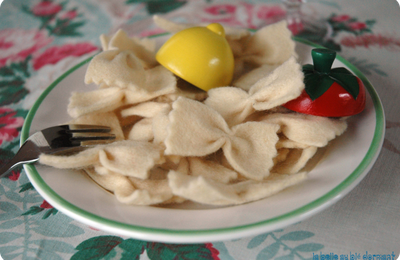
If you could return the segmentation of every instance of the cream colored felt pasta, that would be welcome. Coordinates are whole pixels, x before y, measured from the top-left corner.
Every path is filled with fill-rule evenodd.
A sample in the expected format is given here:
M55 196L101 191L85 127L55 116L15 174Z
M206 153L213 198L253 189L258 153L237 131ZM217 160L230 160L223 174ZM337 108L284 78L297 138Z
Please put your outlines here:
M146 48L146 45L151 46L150 49L153 49L155 45L148 39L143 45L138 38L131 38L127 35L125 31L120 28L110 39L108 45L108 50L112 50L116 49L124 51L125 50L129 50L133 52L135 56L139 58L145 68L150 68L156 66L158 63L155 58L155 52L150 50Z
M108 87L84 93L72 93L68 107L68 112L70 116L74 118L90 113L94 113L112 111L117 108L128 105L133 105L177 92L176 83L176 78L172 76L162 67L156 67L151 69L151 73L157 78L165 83L154 82L156 84L152 84L144 89L133 91L129 89L122 89L118 87ZM105 84L100 85L105 87Z
M169 184L174 194L188 199L197 202L210 205L231 205L240 204L261 199L273 195L286 188L300 182L306 178L306 174L302 173L291 175L276 174L272 175L266 180L260 182L251 180L249 180L233 184L227 184L219 182L200 176L191 176L175 171L170 171L168 175Z
M109 45L110 37L104 34L100 35L100 41L102 48L103 51L107 51L109 49Z
M163 150L163 147L144 141L127 141L118 142L118 145L110 145L99 151L99 163L104 167L112 171L124 175L144 179L148 179L150 169L156 165L165 162L165 159L162 154Z
M135 115L143 117L150 118L154 117L161 113L164 114L168 113L171 109L171 105L166 103L155 102L149 101L150 102L145 102L129 108L121 110L121 116L125 117Z
M102 145L97 147L91 148L74 155L67 155L63 156L59 155L41 154L39 158L39 163L61 169L78 169L88 167L99 163L99 150L103 149Z
M206 99L208 95L207 96L207 92L193 86L187 86L188 83L182 83L182 80L178 79L177 85L177 89L174 93L163 95L165 96L161 96L155 101L160 102L167 103L171 103L176 100L180 97L185 97L191 99L202 101Z
M181 160L177 171L190 175L195 176L202 176L206 178L211 179L218 182L224 183L228 183L238 178L237 172L227 168L216 162L199 157L186 157Z
M229 125L235 125L242 122L256 110L267 110L281 105L299 96L304 88L303 78L303 74L301 70L301 66L297 63L294 57L291 58L264 77L260 79L250 88L249 92L233 87L225 87L215 88L208 91L209 96L204 103L211 107L217 111L222 115Z
M144 118L142 119L136 123L134 125L128 135L128 139L130 140L145 141L150 141L154 139L153 128L153 118Z
M287 60L292 56L297 56L295 49L295 44L291 37L292 36L291 32L287 27L286 21L282 21L277 23L266 26L260 29L247 41L242 54L238 58L243 61L260 66L264 64L281 64Z
M262 66L252 70L249 72L244 74L239 78L232 83L233 86L236 87L240 88L246 91L249 91L252 86L259 80L265 77L280 65L274 65L264 64Z
M95 112L107 112L112 111L123 105L124 105L124 100L125 92L116 86L111 88L103 88L96 90L88 92L75 92L71 95L67 109L68 114L73 118L76 118L83 115Z
M168 134L167 129L169 125L170 121L169 120L168 114L160 114L155 117L154 117L152 123L153 121L152 128L154 137L153 142L157 144L164 144L165 139L166 139Z
M287 157L290 151L290 149L286 148L281 148L277 149L277 156L273 158L274 164L274 166L281 162L283 162Z
M234 169L248 178L257 180L261 180L269 175L269 170L273 165L273 159L276 155L276 150L275 146L278 140L277 132L280 127L276 124L268 124L257 122L249 122L235 126L231 130L221 115L214 110L200 102L184 98L180 98L173 103L173 109L169 115L169 119L170 123L167 130L168 134L164 142L166 147L165 154L169 155L192 156L204 156L215 152L221 148L230 164Z
M158 66L154 68L145 70L140 61L134 54L132 51L126 50L107 50L109 51L104 51L94 57L90 62L85 75L85 83L88 84L92 83L99 84L104 83L109 86L112 87L126 88L135 91L153 92L168 87L173 83L175 89L176 81L175 76L169 71L162 66Z
M122 140L124 139L124 135L119 122L118 118L115 113L111 112L107 112L105 113L92 113L81 116L70 121L69 123L74 124L85 124L98 125L107 126L111 128L111 133L115 135L116 137L116 141Z
M125 93L126 103L129 104L134 104L150 100L160 96L175 93L179 91L176 85L177 81L176 77L168 70L162 66L157 66L151 69L146 70L143 76L145 77L144 81L146 82L145 88L137 90L130 90Z
M309 147L309 145L302 143L296 142L292 140L288 139L284 136L280 136L280 138L276 146L277 148L278 149L283 148L300 149L304 149Z
M310 146L322 147L327 145L329 141L342 134L346 130L347 126L346 121L324 117L315 116L297 113L289 113L287 114L275 113L264 116L264 117L261 121L280 125L282 133L290 140Z
M85 75L85 84L95 83L98 84L104 83L111 87L130 88L134 90L146 87L145 86L145 80L144 73L145 71L139 59L135 56L133 52L125 50L126 51L114 50L107 50L96 55L90 62Z
M317 151L317 149L319 148L310 146L310 147L303 149L290 149L290 151L285 160L274 166L274 167L271 171L275 173L289 174L293 174L297 173L304 168L304 167L309 160L314 156Z
M114 173L110 173L106 175L101 175L97 174L95 170L90 169L86 169L86 171L92 179L104 188L114 193L114 194L119 202L130 205L153 205L162 203L169 200L173 198L174 196L169 188L170 187L164 188L161 186L167 186L166 180L164 185L160 184L148 185L149 187L147 189L137 188L132 179L126 176L120 174ZM158 187L158 190L153 189Z
M124 140L105 145L100 145L83 151L73 155L66 156L42 154L40 158L40 163L58 168L84 168L98 165L102 166L110 171L124 175L144 179L148 178L150 169L154 167L155 165L164 163L165 159L162 154L163 147L147 142Z

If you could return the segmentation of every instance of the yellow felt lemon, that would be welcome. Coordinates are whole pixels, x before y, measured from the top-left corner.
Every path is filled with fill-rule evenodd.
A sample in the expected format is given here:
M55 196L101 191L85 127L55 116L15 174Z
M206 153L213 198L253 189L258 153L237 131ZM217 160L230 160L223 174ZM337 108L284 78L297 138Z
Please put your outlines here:
M165 42L156 54L156 58L158 62L179 77L187 81L197 87L206 91L212 88L229 85L232 80L234 69L234 59L232 51L225 37L225 32L223 27L216 22L205 27L194 27L183 30L173 35L170 39Z

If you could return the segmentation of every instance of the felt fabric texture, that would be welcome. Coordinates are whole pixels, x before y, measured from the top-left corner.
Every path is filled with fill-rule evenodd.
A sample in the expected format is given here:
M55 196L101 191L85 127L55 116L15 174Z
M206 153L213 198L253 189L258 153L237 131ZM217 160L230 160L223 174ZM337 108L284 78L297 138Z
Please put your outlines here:
M292 56L297 56L295 49L295 43L290 38L292 35L291 31L288 29L286 21L281 21L274 24L263 27L251 36L244 46L243 51L239 58L245 62L261 66L264 64L274 65L272 64L281 64L287 60ZM273 35L273 37L269 36Z
M226 167L215 161L204 158L196 157L184 157L180 162L177 171L188 175L197 176L203 176L207 178L218 182L225 183L229 183L238 179L238 173L233 170Z
M116 137L116 141L124 140L124 134L122 129L120 123L119 119L115 112L106 112L104 113L92 113L83 115L77 118L72 119L69 123L74 124L83 124L98 125L110 127L111 129L110 133L115 135Z
M248 178L256 180L261 180L269 175L269 170L273 165L272 159L276 154L276 150L275 146L278 140L277 132L280 127L276 124L269 124L258 122L249 122L235 126L230 128L220 114L208 106L200 102L184 98L180 98L172 104L173 109L169 115L169 119L170 123L167 130L168 135L165 141L166 148L165 153L168 154L184 156L204 156L215 152L221 148L224 152L225 156L234 169Z
M233 87L225 87L215 88L208 91L209 97L205 100L205 104L211 107L217 111L222 115L229 125L235 125L244 121L246 118L257 110L268 110L281 105L299 96L304 89L303 76L300 66L293 56L291 58L278 67L269 74L260 79L250 88L248 92L239 88Z
M227 184L215 181L211 179L201 176L192 176L171 170L168 175L169 186L172 188L173 193L193 201L210 205L230 205L241 204L270 196L286 188L296 184L302 181L306 178L307 174L304 172L292 175L277 174L271 175L268 179L261 181L248 180L232 184Z
M91 167L95 165L100 165L112 172L118 173L125 176L130 176L145 179L149 177L150 170L156 165L161 164L166 161L162 153L163 148L161 146L146 142L124 140L106 145L101 145L93 147L78 153L78 154L65 156L42 154L39 159L40 163L59 168L80 168Z
M166 203L177 203L182 202L185 200L174 195L168 185L167 180L143 180L131 178L126 176L111 172L103 175L97 174L103 171L96 166L96 169L92 168L85 169L86 173L95 181L105 189L113 193L118 200L119 201L125 204L132 205L150 205Z
M291 149L284 152L285 156L284 160L281 160L281 162L275 164L273 169L271 171L275 173L289 174L293 174L297 173L302 169L303 169L308 161L314 156L317 151L317 147L310 146L310 147L303 149Z
M92 83L99 84L104 83L111 87L127 88L133 91L143 91L152 92L170 85L165 82L175 82L176 80L172 73L165 68L159 65L150 69L145 69L140 60L131 50L121 50L117 49L113 50L104 51L97 55L90 61L85 77L85 83L88 84ZM155 77L155 73L160 74Z
M310 146L323 147L327 145L329 141L342 134L347 128L347 122L344 120L303 114L297 113L287 113L289 114L274 113L265 116L259 119L260 121L275 124L279 124L281 127L281 132L290 140Z
M158 65L158 63L155 58L155 41L147 38L139 39L140 38L129 37L124 30L120 29L109 39L107 50L128 50L132 51L137 58L141 61L143 67L148 69L154 67Z
M76 92L72 93L68 107L68 112L70 116L75 118L85 114L96 112L103 112L112 111L117 108L129 105L133 105L148 101L156 98L177 92L179 92L176 87L176 78L167 70L160 66L153 68L151 73L159 78L159 82L153 82L151 86L144 87L143 89L139 89L135 91L118 86L114 87L104 87L88 92Z

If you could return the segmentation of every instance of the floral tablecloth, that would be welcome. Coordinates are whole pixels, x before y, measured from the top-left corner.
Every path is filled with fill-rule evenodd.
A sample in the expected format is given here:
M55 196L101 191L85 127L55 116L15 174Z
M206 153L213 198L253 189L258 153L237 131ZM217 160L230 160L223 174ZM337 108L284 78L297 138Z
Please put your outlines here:
M225 260L242 259L291 259L390 260L398 258L400 250L400 77L399 69L400 55L400 6L395 0L309 0L302 10L305 14L316 19L321 19L329 25L329 31L322 34L300 32L297 36L333 49L363 72L376 89L384 106L386 118L386 135L381 153L374 166L362 182L344 198L328 209L304 221L273 232L236 240L197 244L170 244L136 240L93 229L68 217L43 200L30 183L21 167L16 169L7 177L0 179L0 259L221 259ZM122 27L131 36L149 36L163 32L152 23L152 15L157 14L174 21L192 23L207 22L218 22L229 26L256 29L284 18L286 12L280 1L256 0L237 1L199 0L189 1L175 0L6 0L0 6L0 160L2 164L13 156L18 149L20 132L26 116L35 101L47 86L69 68L99 51L100 47L99 34L112 34Z

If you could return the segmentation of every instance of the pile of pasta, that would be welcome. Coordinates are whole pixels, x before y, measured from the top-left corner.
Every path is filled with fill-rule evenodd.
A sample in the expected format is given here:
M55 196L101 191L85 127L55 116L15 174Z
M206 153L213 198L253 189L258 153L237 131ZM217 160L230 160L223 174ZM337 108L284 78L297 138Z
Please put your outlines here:
M155 205L190 201L211 205L233 205L245 203L268 197L307 178L304 166L315 154L318 148L323 147L346 130L347 125L345 120L299 114L285 109L281 105L299 96L304 89L303 74L295 50L295 44L285 22L279 22L262 28L253 33L241 29L225 28L227 39L235 56L235 73L232 85L211 89L207 93L178 78L155 60L156 49L154 39L129 37L122 29L111 36L101 35L101 41L103 50L92 59L88 66L84 80L86 84L95 84L99 87L93 91L72 93L67 111L72 118L71 123L95 124L109 126L117 138L113 143L94 146L74 155L40 155L40 163L60 168L84 169L94 181L114 194L121 203L136 205ZM164 30L173 33L195 25L175 23L156 16L153 21Z

